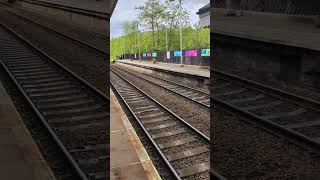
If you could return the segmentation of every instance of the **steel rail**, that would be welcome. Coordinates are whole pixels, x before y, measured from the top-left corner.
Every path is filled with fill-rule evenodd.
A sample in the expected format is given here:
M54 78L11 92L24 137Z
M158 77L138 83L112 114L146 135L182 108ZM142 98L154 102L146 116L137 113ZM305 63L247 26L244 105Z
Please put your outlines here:
M138 123L141 128L142 128L144 132L147 136L149 140L153 145L154 147L158 152L170 170L172 174L173 174L176 179L181 180L181 178L177 173L175 169L173 168L171 164L167 159L160 149L157 144L152 138L151 136L142 124L138 119L139 119L135 114L132 109L121 94L117 89L114 84L114 83L111 82L112 88L125 104L127 108L128 108L130 112L134 117L135 119ZM135 88L141 93L145 95L149 98L151 98L151 97L146 94L134 85L132 84L121 76L122 75L117 74L118 76ZM158 105L163 107L163 106L153 99L150 99L155 102L158 104ZM167 110L166 108L165 110ZM172 115L174 115L173 113Z
M45 126L49 133L57 144L61 149L64 154L67 158L70 163L78 174L80 179L85 180L89 180L88 178L80 168L74 159L63 144L45 119L43 115L41 113L37 108L36 106L28 96L27 94L22 87L17 81L13 75L1 59L0 61L1 65L5 70L8 75L9 75L11 79L18 88L19 90L27 101L28 103L41 121L44 126ZM10 32L15 35L20 39L23 40L22 37L17 34L12 30L6 26L2 24L0 25Z
M161 87L167 90L168 90L173 93L189 100L206 108L206 109L210 109L210 101L208 105L204 103L191 98L192 97L189 97L171 89L155 82L141 76L135 73L130 72L119 67L113 66L112 67L112 68L119 69L134 76L144 80L148 82ZM187 86L174 82L160 78L149 75L150 77L164 81L168 83L169 84L173 84L177 86L182 87L191 91L197 92L198 93L203 94L209 98L210 96L210 94L193 88Z
M84 9L76 7L69 6L58 4L47 2L36 0L20 0L20 1L38 5L55 9L57 9L71 12L84 15L93 17L106 20L107 18L111 16L111 14L106 12L101 12L92 10ZM108 17L103 17L106 16Z
M315 0L296 1L288 0L283 0L279 1L275 0L263 0L265 1L257 0L244 0L240 1L236 0L213 0L212 4L213 4L212 8L217 8L230 9L240 11L253 11L267 13L276 13L280 14L305 16L306 15L315 15L319 14L319 1Z
M210 173L212 177L218 180L227 180L227 178L226 178L220 174L216 171L212 169L211 169Z
M129 109L130 113L131 114L133 115L135 119L138 123L141 128L142 128L144 132L147 136L149 140L160 155L176 179L181 180L181 179L175 170L171 165L168 160L167 160L165 156L159 148L155 141L153 140L151 136L147 131L142 124L138 119L138 118L128 104L124 99L123 97L118 91L115 87L115 86L111 81L110 83L112 88L125 104L128 109Z
M197 89L190 87L187 86L173 81L167 80L163 78L157 77L149 74L148 76L159 79L163 81L164 81L180 86L187 88L191 90L197 91L204 94L210 95L210 93L206 92L203 90ZM113 67L118 67L119 69L123 69L118 66L115 66ZM128 70L127 72L129 72Z
M136 114L122 95L116 87L114 83L110 80L111 86L112 88L124 103L125 105L133 116L135 120L143 130L149 140L160 155L167 166L176 179L180 180L181 178L174 168L173 168L171 164L163 153L158 146L142 123L140 121ZM186 127L193 133L198 135L203 140L208 144L210 144L210 139L206 136L197 130L188 123L175 114L160 103L158 101L151 97L135 85L130 82L118 73L111 70L112 74L113 73L121 79L127 84L132 87L144 96L148 98L147 99L152 101L153 102L172 116Z
M286 128L269 120L265 119L250 112L246 111L231 104L218 99L219 98L211 97L212 102L217 105L226 109L231 109L231 110L241 114L250 119L254 121L254 123L258 123L269 129L272 131L276 131L288 138L294 138L294 140L296 140L314 148L318 150L320 150L320 142L315 141L311 138L307 136L301 134L288 128Z
M150 99L162 108L167 112L178 120L191 130L193 132L199 136L204 139L208 142L210 142L210 138L195 128L189 123L184 120L173 112L159 102L143 91L135 85L116 72L115 72L112 70L110 71L116 74L129 84L132 86L144 95Z
M309 147L313 148L319 151L320 149L320 142L316 141L310 137L278 124L267 119L257 115L242 108L234 105L218 98L213 96L215 95L211 95L211 100L215 106L216 105L240 114L247 118L251 122L260 124L261 128L268 130L272 132L275 132L280 135L285 137L290 141L291 141L296 144L298 142L308 146ZM257 91L263 94L267 94L271 96L272 97L276 97L275 95L271 95L265 92L258 89L257 88L257 87L262 88L269 90L273 93L280 95L286 96L286 98L290 97L294 97L296 99L302 99L302 101L308 101L308 99L293 95L274 88L270 88L267 86L257 83L251 81L247 81L241 78L235 77L236 76L229 74L225 74L230 78L236 79L244 84L250 85L250 84L255 86L255 88L247 87L248 89L252 89ZM217 72L215 73L220 73L222 76L222 72ZM313 103L318 103L316 102L310 102ZM237 84L236 81L235 84ZM294 103L297 104L297 102Z
M18 88L19 90L27 101L28 103L41 121L42 123L46 128L49 132L49 133L61 149L64 154L67 158L70 163L76 171L81 179L84 180L89 180L87 177L80 168L74 159L63 144L45 119L41 113L36 107L35 105L25 92L20 84L16 81L14 77L10 71L6 66L0 58L0 63L3 68L4 68L6 72L10 77L11 79Z
M18 14L15 12L9 10L5 10L8 12L16 16L21 19L32 23L45 29L60 35L66 38L81 44L94 50L105 55L109 55L107 51L108 50L104 50L89 44L86 42L82 40L77 39L69 35L63 33L44 25L34 21L30 19Z
M245 84L250 86L249 88L253 89L260 92L273 96L277 95L280 98L286 98L287 101L291 99L294 100L290 102L297 104L297 102L301 103L301 102L305 104L306 105L310 104L310 108L314 108L319 111L320 107L320 102L309 98L294 94L266 85L258 82L255 82L251 80L241 77L236 76L221 70L213 69L210 70L212 71L218 75L225 76L230 79L232 79L236 80L236 83L241 84Z
M42 50L37 47L29 41L24 38L9 27L3 24L0 24L2 26L12 33L21 40L33 48L49 60L55 64L64 71L65 71L75 78L77 81L84 85L88 88L93 92L96 92L99 96L105 100L109 101L110 99L106 94L102 92L98 89L79 76L73 72L68 68L60 63L56 60L50 56Z
M67 75L78 84L79 84L88 91L88 94L93 94L102 99L100 100L104 102L109 102L109 98L103 93L80 77L64 66L35 46L27 40L5 25L1 24L4 31L6 31L19 41L26 45L28 47L33 50L39 55L44 58L49 62L53 63L53 65L63 73ZM57 144L60 147L70 163L74 168L79 176L83 180L88 180L88 178L78 165L75 160L68 151L52 128L48 123L45 118L40 111L29 97L23 88L15 78L14 76L6 66L2 60L1 65L6 71L9 75L20 91L26 99L43 124L46 128Z

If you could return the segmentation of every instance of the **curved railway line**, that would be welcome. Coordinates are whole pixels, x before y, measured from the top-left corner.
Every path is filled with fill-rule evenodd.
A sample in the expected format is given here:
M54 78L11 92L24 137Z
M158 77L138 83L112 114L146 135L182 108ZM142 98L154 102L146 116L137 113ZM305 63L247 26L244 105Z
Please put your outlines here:
M4 25L0 25L0 59L1 65L5 70L34 111L43 124L48 135L52 137L57 145L63 152L67 160L73 168L79 179L85 180L90 179L101 180L106 178L107 164L109 157L107 149L107 138L105 130L108 126L107 123L109 103L108 97L104 94L49 56L9 28Z
M261 84L245 79L240 78L224 72L211 69L215 77L211 84L211 101L216 104L244 115L255 122L276 132L287 137L297 143L301 143L320 150L320 103L306 98L295 95Z
M119 71L123 71L148 82L161 87L189 100L204 107L208 109L210 109L210 94L207 92L189 87L178 83L161 78L154 76L126 70L117 66L112 65L112 69Z
M151 143L155 148L176 179L184 179L201 177L204 178L209 178L210 174L210 164L209 159L210 143L210 139L165 107L116 72L111 69L111 86L112 88L120 98L133 116L135 120L139 125L147 136ZM212 172L212 176L220 179L222 178L217 172Z

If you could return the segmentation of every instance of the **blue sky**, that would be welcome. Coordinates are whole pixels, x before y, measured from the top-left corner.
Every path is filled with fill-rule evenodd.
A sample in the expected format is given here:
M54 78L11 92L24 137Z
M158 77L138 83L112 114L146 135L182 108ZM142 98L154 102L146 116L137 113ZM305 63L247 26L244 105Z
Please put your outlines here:
M122 24L126 21L130 21L136 19L137 19L137 10L135 10L135 7L143 5L146 0L118 0L118 2L111 18L111 37L116 37L121 36L122 32ZM183 0L183 6L189 10L190 14L190 20L191 24L194 24L199 21L199 17L196 13L200 8L204 6L210 2L209 0ZM161 0L159 1L163 1L165 0Z

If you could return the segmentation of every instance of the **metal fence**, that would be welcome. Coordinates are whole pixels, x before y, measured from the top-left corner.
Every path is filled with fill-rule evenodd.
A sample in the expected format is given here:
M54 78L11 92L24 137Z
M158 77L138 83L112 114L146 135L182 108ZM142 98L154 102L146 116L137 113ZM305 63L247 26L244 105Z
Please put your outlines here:
M252 11L267 12L287 14L308 15L320 15L320 0L213 0L212 4L214 8L225 8L237 10L245 10Z
M181 62L181 57L176 55L175 54L176 51L168 51L170 52L165 51L156 52L157 55L154 57L152 57L152 52L148 52L151 53L151 56L144 56L144 52L140 54L140 60L149 61L156 60L160 62L171 63L180 64ZM194 50L190 50L192 51L196 51L196 55L192 56L185 56L187 50L183 50L183 57L182 64L190 65L209 66L210 64L210 52L205 57L201 50L205 49L198 49ZM130 59L139 60L139 54L126 54L121 57L123 59ZM148 54L147 52L145 55Z

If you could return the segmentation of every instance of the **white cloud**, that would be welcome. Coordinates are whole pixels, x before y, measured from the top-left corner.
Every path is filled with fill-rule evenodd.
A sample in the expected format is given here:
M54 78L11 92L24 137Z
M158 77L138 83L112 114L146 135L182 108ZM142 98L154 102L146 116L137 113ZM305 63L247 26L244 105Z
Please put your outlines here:
M130 21L136 19L137 19L137 11L135 7L143 5L146 0L136 0L132 1L124 0L118 0L118 2L111 18L111 37L114 37L121 36L122 32L122 24L126 21ZM202 7L209 3L209 0L184 0L183 2L183 6L190 11L190 20L191 24L195 24L199 19L198 15L195 13Z

